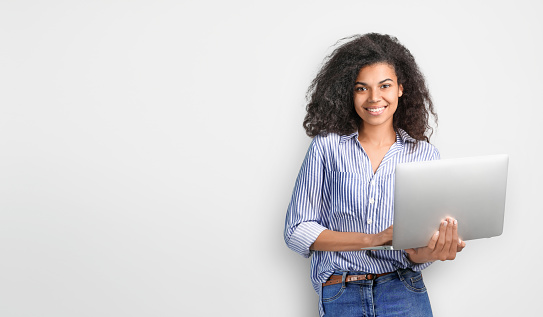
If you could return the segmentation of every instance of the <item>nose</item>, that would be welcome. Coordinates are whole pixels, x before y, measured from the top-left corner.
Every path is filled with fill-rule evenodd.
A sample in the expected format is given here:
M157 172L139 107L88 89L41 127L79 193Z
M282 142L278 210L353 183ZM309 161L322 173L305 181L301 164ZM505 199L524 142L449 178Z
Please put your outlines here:
M372 89L370 92L370 94L368 102L372 103L376 103L381 101L381 95L379 89Z

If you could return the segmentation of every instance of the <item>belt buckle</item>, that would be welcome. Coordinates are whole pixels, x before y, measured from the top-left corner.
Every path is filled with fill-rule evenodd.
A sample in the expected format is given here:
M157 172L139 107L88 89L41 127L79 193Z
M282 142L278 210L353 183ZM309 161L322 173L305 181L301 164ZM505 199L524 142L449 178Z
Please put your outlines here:
M365 275L366 280L373 280L375 279L375 275L370 273Z

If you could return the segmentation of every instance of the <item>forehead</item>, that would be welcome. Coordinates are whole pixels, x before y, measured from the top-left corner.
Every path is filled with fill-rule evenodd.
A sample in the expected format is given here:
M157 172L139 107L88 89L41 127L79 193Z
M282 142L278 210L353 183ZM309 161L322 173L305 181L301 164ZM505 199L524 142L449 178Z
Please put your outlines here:
M357 77L357 81L365 82L378 81L389 78L395 81L397 80L397 77L394 68L390 65L386 63L376 63L378 64L373 64L365 66L361 68Z

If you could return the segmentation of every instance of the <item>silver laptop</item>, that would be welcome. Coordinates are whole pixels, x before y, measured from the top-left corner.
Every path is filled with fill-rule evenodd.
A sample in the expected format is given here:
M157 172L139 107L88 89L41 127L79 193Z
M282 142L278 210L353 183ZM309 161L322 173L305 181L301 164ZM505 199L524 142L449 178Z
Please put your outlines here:
M395 175L394 218L394 228L392 245L369 248L363 248L369 250L396 250L420 247L426 246L431 237L439 228L440 222L448 216L458 219L458 227L459 237L463 240L469 240L499 236L503 230L508 164L508 154L487 156L419 162L403 163L397 165Z

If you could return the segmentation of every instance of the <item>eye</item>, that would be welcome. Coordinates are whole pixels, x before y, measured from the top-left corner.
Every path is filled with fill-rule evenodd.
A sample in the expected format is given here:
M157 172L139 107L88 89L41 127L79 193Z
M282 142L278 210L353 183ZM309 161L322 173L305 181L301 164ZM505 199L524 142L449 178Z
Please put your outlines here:
M355 91L358 92L366 91L367 89L368 88L361 86L357 86L359 87L355 87Z
M384 84L380 87L383 88L388 88L392 85L388 84Z

